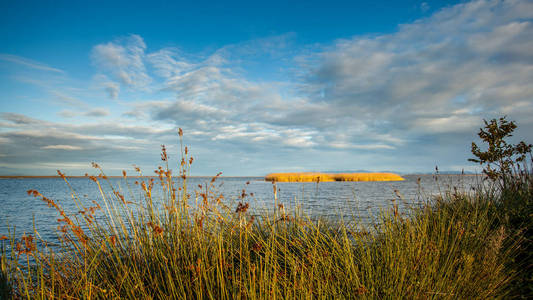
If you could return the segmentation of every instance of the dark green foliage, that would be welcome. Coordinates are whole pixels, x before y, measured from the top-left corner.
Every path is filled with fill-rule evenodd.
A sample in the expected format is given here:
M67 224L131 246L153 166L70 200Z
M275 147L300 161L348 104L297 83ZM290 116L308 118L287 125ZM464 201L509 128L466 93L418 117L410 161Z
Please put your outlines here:
M12 289L9 284L7 277L1 270L0 273L0 299L9 299L11 295L11 291Z
M472 144L472 152L477 158L468 160L484 166L483 172L491 179L496 180L501 180L504 184L508 176L514 172L513 166L525 160L533 145L527 144L523 141L515 145L507 143L505 139L512 136L512 133L517 126L514 121L508 121L502 116L499 120L493 119L488 122L484 119L485 129L480 128L479 137L486 143L488 147L486 151L482 151L474 141Z
M484 120L485 127L480 129L479 136L487 145L487 150L482 152L476 143L472 143L472 153L478 158L469 160L478 163L484 167L483 171L492 182L492 190L488 192L493 199L497 209L499 224L505 227L508 233L507 244L519 244L518 251L509 267L517 271L517 275L511 284L511 296L518 298L533 298L533 248L532 244L533 234L533 178L531 174L531 163L527 163L527 156L531 157L532 145L522 141L514 145L508 143L505 139L512 136L512 132L518 127L514 121L508 121L503 117L498 120L493 119L488 122Z

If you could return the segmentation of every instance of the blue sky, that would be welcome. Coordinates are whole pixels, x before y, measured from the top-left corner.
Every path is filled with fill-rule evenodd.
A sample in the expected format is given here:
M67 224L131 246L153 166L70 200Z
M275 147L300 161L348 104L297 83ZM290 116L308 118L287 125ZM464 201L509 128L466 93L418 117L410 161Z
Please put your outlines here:
M47 175L60 168L72 176L90 171L90 162L97 161L112 175L138 164L148 173L159 163L159 146L166 143L173 158L177 158L177 128L182 127L195 159L193 175L211 175L221 171L226 175L261 175L277 171L368 170L391 170L401 172L431 172L437 164L441 170L474 170L475 166L468 162L470 146L483 120L505 115L519 123L516 139L533 140L533 7L532 1L384 1L360 2L353 1L207 2L152 2L4 1L0 3L0 174Z

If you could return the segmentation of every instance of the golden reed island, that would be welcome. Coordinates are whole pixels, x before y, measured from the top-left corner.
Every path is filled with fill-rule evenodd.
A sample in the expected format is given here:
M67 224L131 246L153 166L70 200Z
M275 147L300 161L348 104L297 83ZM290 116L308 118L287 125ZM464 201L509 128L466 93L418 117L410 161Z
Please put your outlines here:
M327 173L305 172L301 172L299 173L272 173L265 176L265 181L282 182L320 182L343 181L401 181L405 179L395 173Z

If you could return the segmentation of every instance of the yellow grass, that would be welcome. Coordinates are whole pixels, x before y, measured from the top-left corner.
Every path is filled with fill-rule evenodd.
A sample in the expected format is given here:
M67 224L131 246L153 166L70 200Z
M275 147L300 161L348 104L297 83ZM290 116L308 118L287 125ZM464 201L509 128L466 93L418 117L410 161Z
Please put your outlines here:
M298 173L273 173L266 175L265 179L266 181L285 182L316 182L339 181L401 181L405 179L395 173L336 173L338 174L330 173L302 172Z

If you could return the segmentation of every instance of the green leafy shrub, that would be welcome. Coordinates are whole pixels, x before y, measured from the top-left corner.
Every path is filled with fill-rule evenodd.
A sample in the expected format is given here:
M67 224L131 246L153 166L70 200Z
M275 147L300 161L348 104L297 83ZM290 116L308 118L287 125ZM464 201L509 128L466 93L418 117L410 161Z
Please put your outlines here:
M493 119L488 122L484 119L485 127L480 129L478 135L487 145L487 151L482 151L476 143L472 143L472 153L476 158L468 159L483 166L483 172L493 184L494 189L488 192L496 205L500 224L504 225L508 233L507 244L519 243L520 247L510 267L519 271L512 283L513 297L533 298L533 193L533 178L531 174L531 167L533 160L531 156L532 145L522 141L516 144L511 144L506 141L517 127L515 121L507 121L505 117L498 119ZM531 160L527 161L528 155Z
M514 121L507 121L505 117L501 117L499 120L493 119L488 122L484 120L485 125L484 129L480 128L478 135L487 145L487 150L483 152L475 142L472 143L472 152L475 157L468 160L484 166L483 171L490 179L501 181L503 188L507 188L508 181L512 176L520 175L520 163L525 161L533 146L522 141L515 145L507 143L506 139L512 136L512 132L518 127Z

